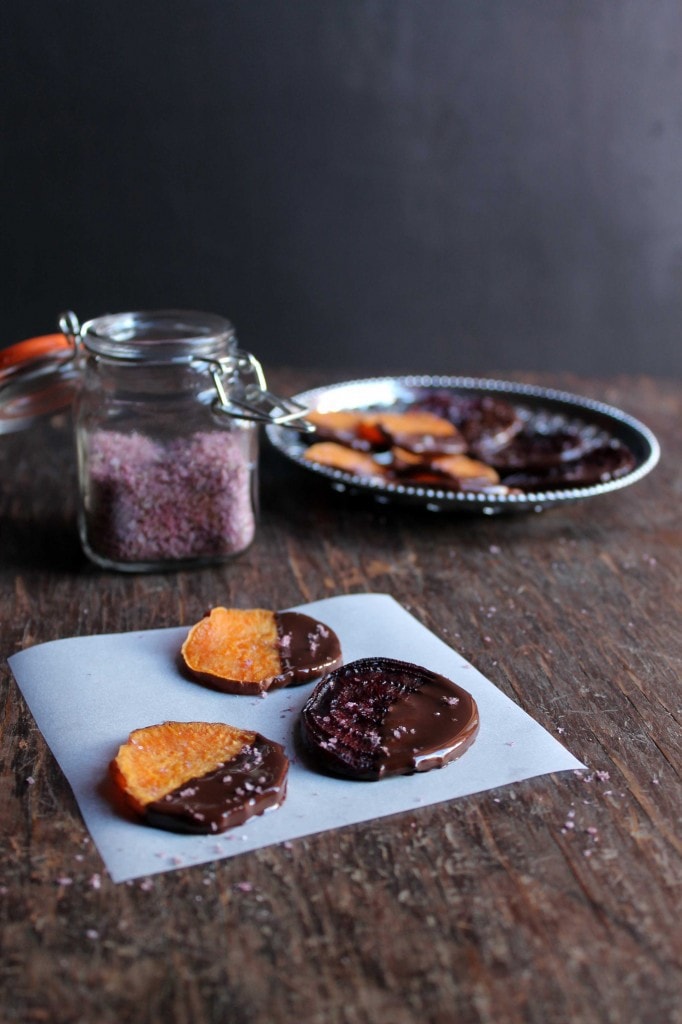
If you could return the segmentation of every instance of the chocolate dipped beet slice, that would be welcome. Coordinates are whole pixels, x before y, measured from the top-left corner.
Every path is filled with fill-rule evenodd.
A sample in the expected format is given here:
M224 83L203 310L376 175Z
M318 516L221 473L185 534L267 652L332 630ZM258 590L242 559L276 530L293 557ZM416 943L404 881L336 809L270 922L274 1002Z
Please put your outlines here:
M442 767L463 754L474 741L479 727L478 709L472 696L452 681L425 668L398 660L377 657L354 661L325 676L318 684L303 708L299 724L300 743L316 768L329 773L360 780L378 780L387 776L416 773Z
M617 479L632 471L636 463L633 453L619 441L613 439L600 445L577 459L542 468L537 467L517 470L508 474L503 474L503 482L508 486L522 489L526 491L541 490L555 490L591 486Z

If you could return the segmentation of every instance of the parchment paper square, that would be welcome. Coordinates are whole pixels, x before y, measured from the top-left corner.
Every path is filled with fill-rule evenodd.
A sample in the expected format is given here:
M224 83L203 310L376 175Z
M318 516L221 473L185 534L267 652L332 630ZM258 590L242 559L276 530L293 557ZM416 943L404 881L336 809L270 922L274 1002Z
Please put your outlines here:
M448 677L473 694L479 706L481 729L473 746L458 760L440 770L368 784L319 775L297 761L293 736L297 717L314 684L277 691L263 698L220 694L184 678L177 666L177 656L188 627L63 639L35 646L8 659L16 680L46 740L71 785L86 824L113 880L119 882L185 866L205 863L318 832L445 801L545 774L584 767L571 753L454 650L438 638L387 594L338 596L295 608L328 623L340 636L345 662L380 655L417 663ZM219 836L187 836L160 831L122 817L107 798L103 786L109 762L133 729L164 721L220 721L255 730L284 745L291 759L286 800L281 807Z

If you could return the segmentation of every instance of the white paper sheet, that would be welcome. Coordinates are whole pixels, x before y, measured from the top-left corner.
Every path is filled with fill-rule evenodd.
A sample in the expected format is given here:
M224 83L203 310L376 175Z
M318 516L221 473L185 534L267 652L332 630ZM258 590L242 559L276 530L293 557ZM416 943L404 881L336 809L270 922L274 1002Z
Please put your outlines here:
M176 659L188 627L57 640L22 651L8 659L14 676L47 742L70 783L87 826L113 880L119 882L180 867L204 863L315 833L499 787L543 774L584 768L566 749L462 657L423 626L389 595L369 594L337 597L297 607L331 626L339 634L346 663L361 657L385 656L421 664L452 679L476 698L482 726L474 745L458 760L438 771L371 782L357 782L321 776L296 760L294 733L295 719L315 684L276 691L263 698L221 694L183 678ZM106 797L103 785L110 761L133 729L164 721L220 721L255 730L283 744L292 760L284 805L219 836L185 836L162 831L123 818Z

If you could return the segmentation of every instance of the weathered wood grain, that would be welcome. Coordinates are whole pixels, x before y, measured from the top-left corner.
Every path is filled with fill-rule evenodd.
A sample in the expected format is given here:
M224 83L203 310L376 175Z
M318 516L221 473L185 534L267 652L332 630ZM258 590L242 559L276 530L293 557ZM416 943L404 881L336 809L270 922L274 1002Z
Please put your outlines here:
M265 449L262 472L262 516L257 542L229 566L192 572L131 576L102 572L85 563L75 533L73 460L66 419L0 440L0 613L3 661L0 685L0 914L2 938L0 1018L9 1022L197 1022L347 1024L452 1023L681 1022L680 698L681 396L678 384L645 379L600 381L555 378L543 381L614 403L647 422L661 439L664 460L650 478L623 492L537 516L475 520L336 496ZM590 767L588 773L540 779L220 862L115 887L106 877L67 785L20 697L4 659L19 648L63 636L186 624L217 602L283 607L340 593L389 592L437 634L457 648ZM313 374L279 372L271 380L288 393L323 382Z

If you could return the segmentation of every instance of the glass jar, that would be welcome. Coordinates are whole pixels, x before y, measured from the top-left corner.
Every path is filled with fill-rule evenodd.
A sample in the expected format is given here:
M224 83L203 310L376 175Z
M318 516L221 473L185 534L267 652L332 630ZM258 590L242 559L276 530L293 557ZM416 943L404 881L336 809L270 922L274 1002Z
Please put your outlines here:
M106 315L80 325L72 312L59 319L62 333L53 363L58 379L67 378L74 416L79 484L78 521L81 543L88 557L101 567L134 572L191 567L224 561L244 551L254 539L258 514L258 422L288 423L307 430L300 405L277 397L268 392L260 365L253 355L239 349L231 322L207 313L164 310ZM21 367L21 381L12 380L5 404L7 425L20 424L18 409L25 410L16 394L31 392L36 410L45 405L45 394L58 394L53 378L44 386L46 353L40 359L11 365L14 376Z

